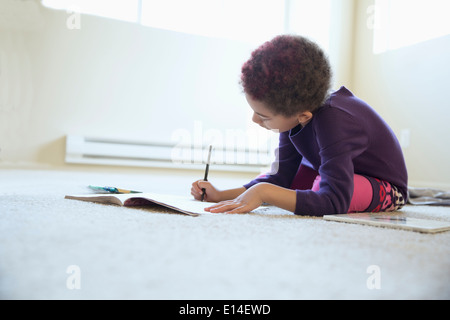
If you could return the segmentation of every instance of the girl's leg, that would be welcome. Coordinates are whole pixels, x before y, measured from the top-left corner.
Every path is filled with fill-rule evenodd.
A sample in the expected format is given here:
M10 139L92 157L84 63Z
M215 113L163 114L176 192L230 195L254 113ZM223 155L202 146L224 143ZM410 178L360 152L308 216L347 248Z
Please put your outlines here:
M361 212L365 212L369 207L373 199L373 190L372 186L370 182L366 177L360 175L354 174L354 191L350 206L348 212L350 213Z
M373 189L371 184L368 179L363 176L355 174L354 177L354 190L353 195L350 206L348 211L349 213L360 212L365 212L369 207L373 198ZM320 185L321 177L317 176L314 182L313 186L311 190L316 192L320 189Z
M367 178L370 182L372 186L373 192L373 199L367 211L374 212L391 212L399 210L405 205L405 200L402 194L398 190L396 186L388 182L376 178L368 177Z
M404 206L405 202L401 194L396 187L389 183L375 178L363 176L355 174L354 177L354 191L348 213L363 212L390 212L399 210ZM313 184L312 191L318 191L320 188L320 183L321 177L318 175Z
M309 167L304 165L300 165L299 169L291 185L291 189L296 190L310 190L312 187L316 177L318 176L318 172L315 170Z

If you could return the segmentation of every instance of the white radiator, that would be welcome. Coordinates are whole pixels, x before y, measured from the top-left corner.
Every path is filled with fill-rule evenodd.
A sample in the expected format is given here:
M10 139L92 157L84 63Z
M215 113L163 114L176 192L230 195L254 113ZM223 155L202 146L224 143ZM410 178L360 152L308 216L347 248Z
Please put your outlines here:
M208 146L185 145L166 143L159 143L136 141L114 140L116 139L86 137L74 135L68 135L66 141L66 154L65 159L66 163L122 166L143 167L166 168L195 169L204 169L207 156ZM240 150L236 148L227 149L214 147L211 163L215 170L226 171L254 172L259 173L267 169L270 165L273 159L273 151L267 150Z

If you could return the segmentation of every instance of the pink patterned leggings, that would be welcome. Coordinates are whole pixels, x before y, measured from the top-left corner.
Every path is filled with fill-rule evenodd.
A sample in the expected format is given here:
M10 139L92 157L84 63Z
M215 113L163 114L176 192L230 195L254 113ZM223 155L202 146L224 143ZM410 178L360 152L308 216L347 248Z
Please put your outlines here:
M355 174L354 177L354 191L348 213L363 212L390 212L399 210L405 205L405 201L402 195L398 190L397 187L388 182L371 177ZM308 167L302 165L299 170L292 184L291 189L306 190L310 189L316 192L320 190L320 184L321 178L316 171Z

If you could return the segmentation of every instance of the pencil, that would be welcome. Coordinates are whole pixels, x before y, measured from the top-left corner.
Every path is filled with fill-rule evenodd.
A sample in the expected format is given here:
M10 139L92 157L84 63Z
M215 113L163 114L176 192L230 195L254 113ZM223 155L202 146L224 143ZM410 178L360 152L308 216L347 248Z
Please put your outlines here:
M209 181L207 180L208 178L209 168L211 156L212 149L212 145L210 145L209 150L208 156L206 164L204 179L204 181ZM201 200L203 203L205 197L206 189L204 188L202 188L202 193Z

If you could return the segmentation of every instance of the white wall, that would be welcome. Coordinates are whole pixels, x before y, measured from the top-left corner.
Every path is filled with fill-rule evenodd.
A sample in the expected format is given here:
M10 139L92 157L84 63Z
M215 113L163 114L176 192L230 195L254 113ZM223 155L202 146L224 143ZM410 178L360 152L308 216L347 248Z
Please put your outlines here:
M70 15L63 11L54 11L36 5L38 12L29 17L36 21L35 26L25 28L15 25L3 25L0 31L1 82L0 89L0 159L3 163L21 161L62 165L64 157L64 138L66 134L75 134L149 141L170 140L174 131L184 129L190 132L200 125L203 132L213 128L223 131L246 127L249 120L247 104L238 84L241 65L250 55L252 46L235 41L215 39L144 27L134 24L85 15L80 16L80 29L70 30L65 24ZM22 1L15 1L19 7L15 8L17 15L27 15L27 9L19 6Z
M450 118L450 104L447 94L449 89L450 65L450 36L447 36L376 55L372 53L373 35L373 30L367 27L367 21L372 13L366 10L374 3L370 0L358 0L356 9L355 32L355 42L352 87L353 91L372 105L387 121L400 139L402 130L410 130L410 145L404 151L408 168L411 186L439 187L450 188L450 152L448 141L450 134L450 127L448 122Z

